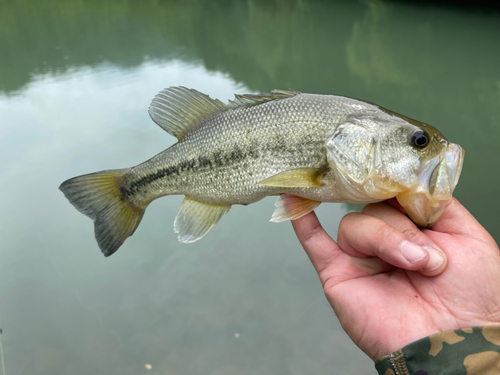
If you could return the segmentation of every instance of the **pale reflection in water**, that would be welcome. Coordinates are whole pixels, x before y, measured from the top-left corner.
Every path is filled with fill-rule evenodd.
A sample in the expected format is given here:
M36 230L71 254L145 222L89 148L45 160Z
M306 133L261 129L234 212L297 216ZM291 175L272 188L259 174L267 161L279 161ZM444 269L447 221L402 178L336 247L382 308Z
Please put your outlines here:
M202 67L177 61L165 62L146 62L137 68L124 71L105 64L94 69L77 69L58 76L40 75L20 93L0 99L0 110L6 122L17 126L8 128L3 147L10 159L3 178L16 184L4 184L4 193L11 198L3 206L12 216L2 224L4 244L2 267L8 275L22 266L23 274L11 275L12 283L0 286L2 294L10 303L2 308L12 324L19 323L12 335L31 338L20 343L24 355L33 359L23 368L62 369L75 363L70 356L82 353L77 365L86 370L91 362L102 367L102 373L137 373L140 364L149 361L142 369L160 371L173 367L181 373L202 373L204 368L238 368L240 374L281 367L283 361L293 363L297 354L306 352L315 357L309 340L315 336L315 346L334 348L358 357L357 349L345 339L324 298L312 268L292 233L290 224L269 224L275 197L246 207L236 206L202 242L188 245L178 243L171 225L183 197L173 196L156 201L148 210L139 229L123 248L109 259L103 258L94 240L92 222L71 207L57 189L59 183L70 176L101 169L118 168L140 163L176 141L150 120L146 110L151 99L166 84L193 87L222 100L232 99L234 92L251 92L223 74L208 72ZM339 204L322 207L326 225L334 229L347 208ZM7 346L8 359L16 360L16 353ZM319 320L325 327L338 326L325 334ZM342 361L340 353L327 359ZM280 360L270 355L275 350Z

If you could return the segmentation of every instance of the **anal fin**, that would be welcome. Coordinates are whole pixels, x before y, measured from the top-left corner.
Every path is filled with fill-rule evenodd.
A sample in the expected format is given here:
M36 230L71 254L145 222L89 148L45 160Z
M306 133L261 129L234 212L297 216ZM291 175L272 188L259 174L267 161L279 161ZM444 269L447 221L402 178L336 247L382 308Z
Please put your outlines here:
M288 220L294 220L299 218L314 210L316 208L321 204L321 202L308 199L296 196L286 194L282 194L275 203L275 210L270 221L275 223L282 222Z
M281 172L258 183L258 185L282 187L316 187L323 186L319 179L327 170L326 168L297 168Z
M213 226L215 226L222 216L229 211L231 205L205 203L190 198L186 196L182 203L174 222L174 230L178 235L178 240L183 243L191 243L197 241L207 234Z

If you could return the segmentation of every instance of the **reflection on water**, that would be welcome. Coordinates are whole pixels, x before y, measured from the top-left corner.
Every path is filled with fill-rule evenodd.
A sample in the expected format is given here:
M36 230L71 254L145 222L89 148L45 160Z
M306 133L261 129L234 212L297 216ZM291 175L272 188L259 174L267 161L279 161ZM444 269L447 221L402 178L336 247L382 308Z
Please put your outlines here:
M106 169L134 165L161 151L174 142L174 138L164 132L149 119L147 108L153 95L163 88L163 82L194 87L226 101L236 91L246 90L221 73L211 73L202 67L174 61L145 63L127 71L105 64L93 68L74 69L66 74L40 76L17 95L2 97L0 110L7 123L16 125L15 131L10 130L3 146L10 158L3 184L4 194L15 198L4 203L4 209L12 215L2 223L4 245L1 267L9 282L1 285L2 309L7 366L30 373L45 374L101 373L134 374L150 365L152 371L179 373L205 373L207 367L230 373L280 372L294 364L300 369L311 360L297 355L315 357L315 351L323 347L359 355L356 348L337 339L343 336L338 326L328 335L323 334L324 326L314 324L319 318L329 327L335 324L311 266L293 236L289 225L273 225L268 222L273 209L273 198L248 207L233 207L230 219L224 219L203 242L181 246L171 228L182 197L167 197L151 206L135 236L113 258L103 259L93 237L92 223L69 206L56 188L65 178L97 169ZM339 353L314 364L319 369L343 358ZM340 207L326 221L333 227L346 210ZM372 366L363 357L361 366Z
M313 270L287 224L269 224L274 198L246 207L234 207L202 241L189 245L179 245L171 228L182 197L168 197L152 203L135 235L112 257L104 260L93 238L92 223L69 205L56 187L67 178L92 171L136 165L166 148L176 141L148 119L147 108L152 97L164 87L183 84L225 101L236 92L265 92L275 88L293 88L304 92L335 93L366 99L436 126L451 140L464 145L467 153L462 177L455 194L499 240L497 213L500 209L498 193L499 176L491 166L499 163L500 119L500 51L495 47L500 28L498 13L414 6L376 1L365 2L277 1L110 1L27 0L0 2L0 90L2 191L4 198L0 230L2 249L0 256L0 319L7 374L135 374L143 372L162 374L312 374L330 372L352 374L373 372L372 365L344 335L325 300ZM347 205L323 205L318 209L320 217L333 236Z

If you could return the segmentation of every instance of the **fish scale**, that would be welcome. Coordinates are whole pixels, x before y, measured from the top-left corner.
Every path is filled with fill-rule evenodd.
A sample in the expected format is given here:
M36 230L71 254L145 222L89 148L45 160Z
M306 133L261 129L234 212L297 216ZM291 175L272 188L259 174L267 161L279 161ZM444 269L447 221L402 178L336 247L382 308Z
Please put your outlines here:
M347 117L350 113L341 114L334 111L338 106L337 102L355 100L341 97L301 94L293 97L266 103L258 106L227 111L209 117L177 144L143 164L131 169L124 177L125 184L131 183L161 170L175 169L187 161L195 161L196 169L184 170L178 174L164 176L150 184L144 184L136 197L138 201L150 201L166 194L183 194L202 201L213 203L249 204L269 195L279 194L283 190L275 187L258 186L257 183L282 171L297 168L317 168L327 165L325 146L327 138L332 135L341 117ZM199 157L205 158L211 162L205 167L200 165ZM323 198L334 200L338 199L329 193ZM223 165L217 162L215 155L220 155ZM310 104L315 101L321 103L314 106ZM304 189L295 192L304 195ZM318 198L317 191L311 197ZM324 190L332 190L328 186Z
M341 96L308 94L275 90L269 94L237 95L227 105L194 90L181 87L170 87L159 93L152 102L148 112L155 123L178 139L177 143L144 163L132 168L99 172L76 177L64 182L60 188L74 206L93 220L96 239L105 256L113 254L129 236L133 234L150 202L165 195L180 194L186 195L173 224L180 242L194 242L203 237L234 204L249 204L271 195L289 194L295 198L286 200L279 197L271 220L277 222L296 219L315 209L322 202L341 202L368 203L396 197L417 225L428 226L437 220L458 181L463 159L463 148L449 142L433 127L390 111L371 103Z

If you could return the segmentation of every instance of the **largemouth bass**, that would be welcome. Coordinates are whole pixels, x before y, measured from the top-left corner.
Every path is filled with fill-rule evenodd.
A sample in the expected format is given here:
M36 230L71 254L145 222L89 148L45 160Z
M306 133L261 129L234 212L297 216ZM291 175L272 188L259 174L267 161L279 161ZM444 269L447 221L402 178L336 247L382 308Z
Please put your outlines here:
M249 204L271 195L287 194L296 197L285 201L279 196L271 221L278 222L296 219L315 209L322 202L338 202L369 203L396 197L413 221L421 227L429 227L438 219L452 195L461 171L464 153L462 147L449 141L434 127L393 112L371 103L342 96L307 94L294 91L273 90L270 94L252 95L235 95L235 100L226 104L194 90L181 87L170 87L160 92L152 101L149 113L154 122L178 139L177 143L144 163L131 168L103 171L69 179L59 187L68 199L78 210L94 220L96 241L106 257L113 254L136 229L149 203L164 195L183 194L185 198L174 221L174 228L180 242L193 242L202 238L234 204Z

